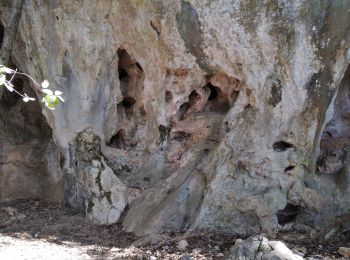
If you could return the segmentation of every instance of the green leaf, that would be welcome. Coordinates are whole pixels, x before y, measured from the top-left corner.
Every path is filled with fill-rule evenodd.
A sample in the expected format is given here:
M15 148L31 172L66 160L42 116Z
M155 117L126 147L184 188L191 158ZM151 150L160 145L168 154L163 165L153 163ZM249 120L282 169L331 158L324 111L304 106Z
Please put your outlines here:
M53 95L49 95L51 96L48 96L48 101L52 103L56 102L57 98L57 97Z
M46 105L49 109L54 110L55 109L55 105L51 103L46 103Z

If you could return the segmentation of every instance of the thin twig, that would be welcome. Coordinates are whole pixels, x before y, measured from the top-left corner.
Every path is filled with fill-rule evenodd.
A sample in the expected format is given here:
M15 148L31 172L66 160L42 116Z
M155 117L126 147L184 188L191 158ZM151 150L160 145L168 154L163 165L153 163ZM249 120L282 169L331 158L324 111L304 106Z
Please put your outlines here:
M10 80L8 81L11 82L12 81L14 77L17 72L17 67L15 71L14 69L14 72Z
M33 82L34 83L40 88L40 85L29 75L25 73L17 72L17 74L24 75L31 79ZM40 91L42 90L40 89L39 89Z

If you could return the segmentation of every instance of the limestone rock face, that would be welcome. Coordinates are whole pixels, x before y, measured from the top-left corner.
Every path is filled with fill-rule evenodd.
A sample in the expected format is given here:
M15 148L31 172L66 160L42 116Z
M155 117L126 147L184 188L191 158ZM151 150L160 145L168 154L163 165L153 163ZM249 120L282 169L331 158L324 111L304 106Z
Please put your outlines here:
M57 148L62 151L64 174L59 178L65 185L64 201L69 205L87 213L88 217L97 223L114 223L125 213L123 223L126 229L142 235L170 230L181 231L186 229L214 231L245 235L263 231L273 233L281 229L294 228L308 230L322 225L337 215L342 215L350 209L347 154L348 148L347 119L349 79L350 72L346 71L350 58L350 20L346 1L263 1L223 0L112 1L52 1L35 0L25 1L13 55L14 64L40 81L47 78L52 88L62 91L66 100L53 111L43 110ZM326 135L343 140L345 144L329 149L319 140ZM9 10L4 4L1 20L5 28Z

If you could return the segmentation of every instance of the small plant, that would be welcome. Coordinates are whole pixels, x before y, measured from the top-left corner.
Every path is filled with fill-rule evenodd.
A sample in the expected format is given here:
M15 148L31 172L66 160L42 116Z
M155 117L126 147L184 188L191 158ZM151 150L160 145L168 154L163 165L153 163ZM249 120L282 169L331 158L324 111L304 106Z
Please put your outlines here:
M29 97L26 93L22 94L15 89L12 83L12 81L14 78L16 74L23 75L29 78L38 88L38 90L45 94L45 95L42 100L46 107L52 110L54 110L56 105L61 101L64 102L64 99L61 97L62 93L61 91L53 91L48 88L50 83L46 80L44 80L40 85L29 75L25 73L18 72L17 69L15 70L9 68L3 65L0 65L0 87L4 85L6 89L11 92L14 92L20 96L21 96L24 102L34 101L36 99L32 97ZM11 79L7 80L6 74L11 75Z

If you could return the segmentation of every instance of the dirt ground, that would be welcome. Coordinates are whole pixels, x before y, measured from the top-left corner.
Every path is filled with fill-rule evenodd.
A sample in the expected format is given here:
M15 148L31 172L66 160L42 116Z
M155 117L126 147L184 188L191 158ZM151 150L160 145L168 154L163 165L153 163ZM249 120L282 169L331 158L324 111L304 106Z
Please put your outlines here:
M136 238L133 234L123 231L121 224L96 226L87 220L81 215L60 205L38 201L17 201L12 203L0 204L0 259L133 259L181 259L185 260L192 259L223 259L235 241L235 237L225 235L203 234L198 235L178 234L168 234L169 238L152 246L141 247L132 245ZM337 251L340 246L347 246L344 242L344 235L340 232L333 236L331 240L326 242L321 242L316 239L311 239L306 234L289 233L279 233L278 238L285 242L289 248L302 252L310 259L341 259ZM177 243L184 238L188 241L188 247L183 251L178 248Z

